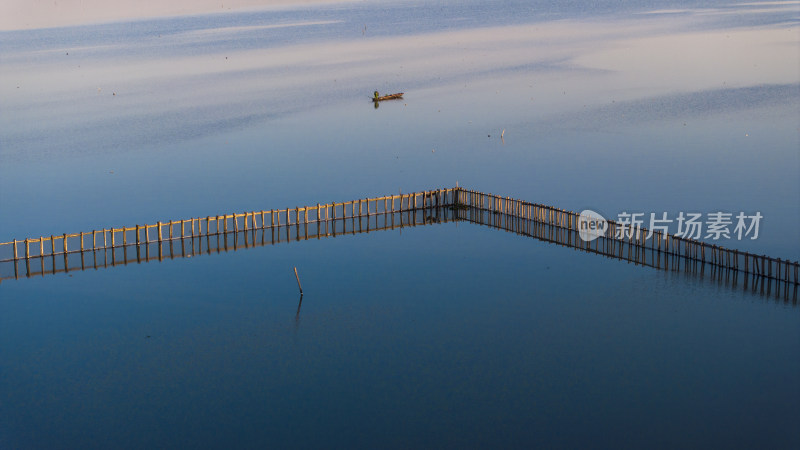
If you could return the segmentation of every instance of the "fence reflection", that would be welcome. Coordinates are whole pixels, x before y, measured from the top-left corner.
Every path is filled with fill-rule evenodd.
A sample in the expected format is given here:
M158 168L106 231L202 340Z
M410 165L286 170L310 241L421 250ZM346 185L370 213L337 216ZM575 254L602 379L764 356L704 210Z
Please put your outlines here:
M106 268L129 264L198 256L302 240L316 239L457 221L500 229L553 244L657 269L691 274L754 293L797 302L800 263L753 254L659 232L649 234L643 228L630 233L615 233L618 224L609 220L610 232L591 241L580 239L578 214L552 207L456 187L452 188L310 206L181 220L142 226L115 228L0 243L0 280L25 278L82 270Z

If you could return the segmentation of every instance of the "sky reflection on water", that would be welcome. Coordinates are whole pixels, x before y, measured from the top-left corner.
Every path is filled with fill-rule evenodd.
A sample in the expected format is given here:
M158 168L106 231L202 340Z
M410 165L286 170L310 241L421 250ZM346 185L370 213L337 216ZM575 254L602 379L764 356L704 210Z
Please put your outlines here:
M33 446L59 441L90 448L122 443L134 447L192 442L212 446L317 446L346 441L357 447L478 446L576 446L589 442L638 446L657 440L680 445L767 443L780 447L791 442L798 393L793 376L800 364L792 355L797 346L796 308L699 279L646 270L481 227L442 225L294 243L238 252L62 276L3 283L2 324L0 350L6 373L5 406L32 404L32 408L3 409L6 443ZM306 296L297 322L297 290L291 266L298 266Z
M799 260L800 198L798 8L796 2L731 6L724 2L673 2L660 11L645 3L591 9L535 3L464 2L447 10L420 4L358 4L160 19L66 28L0 32L0 208L0 240L306 204L460 185L577 211L587 208L600 212L759 211L764 215L759 240L728 241L725 246ZM798 308L695 277L651 270L464 224L432 227L256 249L242 252L0 284L0 447L83 447L184 445L320 447L328 442L350 440L355 447L600 446L797 446ZM374 90L407 92L404 99L374 108L368 98ZM293 266L298 266L306 294L298 322Z
M106 25L0 33L16 49L4 57L0 88L6 106L0 131L5 139L0 155L2 204L29 217L24 223L7 214L1 220L9 238L52 233L55 226L75 230L104 224L182 214L181 202L196 216L239 207L239 200L247 200L249 210L267 207L262 199L223 188L227 176L247 181L253 192L282 192L299 181L316 197L297 192L276 202L318 202L323 192L339 198L452 185L458 180L473 187L573 209L593 207L612 215L635 207L651 212L681 209L753 211L767 205L761 242L732 242L746 250L798 258L800 241L793 227L800 215L791 205L800 203L796 121L800 96L796 24L785 25L784 5L770 6L773 25L764 25L742 5L735 28L707 10L668 14L621 13L593 19L580 16L551 21L519 6L503 10L512 26L458 21L440 30L422 20L414 31L388 26L411 20L418 7L381 12L364 5L241 14L132 22L130 30ZM605 156L619 162L643 157L667 160L684 193L652 197L672 180L642 188L623 181L627 174L595 170L589 162ZM405 101L372 112L366 98L375 88L383 92L406 91ZM597 185L634 190L648 202L613 195L591 198ZM133 191L165 193L167 201L144 205L126 193ZM668 167L639 164L629 177L660 177ZM373 12L392 33L382 33L359 22ZM58 185L69 186L71 199L44 204ZM547 194L550 185L569 190L562 178L587 195ZM55 223L47 212L63 205L71 211ZM218 183L196 182L197 169ZM350 182L337 184L322 166ZM50 37L44 41L20 39L33 33ZM218 167L231 175L209 174L205 167ZM103 219L95 215L97 202L104 203ZM301 156L310 150L322 164ZM698 179L693 167L705 167ZM694 202L710 190L707 201ZM506 129L502 144L495 138ZM197 195L186 199L186 188Z

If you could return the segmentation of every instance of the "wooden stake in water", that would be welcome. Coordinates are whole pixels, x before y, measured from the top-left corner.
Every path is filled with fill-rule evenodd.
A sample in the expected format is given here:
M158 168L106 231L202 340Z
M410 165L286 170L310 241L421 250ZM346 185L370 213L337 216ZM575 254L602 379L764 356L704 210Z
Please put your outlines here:
M300 293L303 294L302 286L301 285L296 267L294 267L294 272L296 276L297 281Z

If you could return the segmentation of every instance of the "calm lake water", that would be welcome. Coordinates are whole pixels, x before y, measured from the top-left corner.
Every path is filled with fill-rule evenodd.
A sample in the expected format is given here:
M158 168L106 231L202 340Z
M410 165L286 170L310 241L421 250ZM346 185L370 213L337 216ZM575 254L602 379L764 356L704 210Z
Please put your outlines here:
M800 51L800 3L626 2L625 6L587 6L580 2L464 2L431 6L421 2L344 3L0 33L0 241L176 219L346 200L459 185L577 211L591 209L612 218L623 212L762 213L758 239L721 239L722 246L800 260ZM692 274L657 271L462 222L269 246L235 252L0 282L0 448L146 448L150 447L317 448L730 447L798 448L800 313L795 301L765 296ZM374 92L405 92L405 99L374 106L368 99ZM305 294L300 308L293 267L298 267Z

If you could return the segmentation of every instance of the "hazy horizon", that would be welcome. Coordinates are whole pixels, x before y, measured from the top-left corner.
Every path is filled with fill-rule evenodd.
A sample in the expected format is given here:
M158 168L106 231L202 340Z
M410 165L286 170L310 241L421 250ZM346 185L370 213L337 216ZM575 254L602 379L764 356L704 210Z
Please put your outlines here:
M45 0L9 0L0 4L0 31L59 27L164 16L199 14L276 6L322 3L344 2L353 0L178 0L167 2L155 0L60 0L56 2Z

